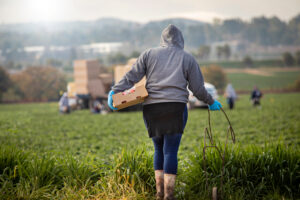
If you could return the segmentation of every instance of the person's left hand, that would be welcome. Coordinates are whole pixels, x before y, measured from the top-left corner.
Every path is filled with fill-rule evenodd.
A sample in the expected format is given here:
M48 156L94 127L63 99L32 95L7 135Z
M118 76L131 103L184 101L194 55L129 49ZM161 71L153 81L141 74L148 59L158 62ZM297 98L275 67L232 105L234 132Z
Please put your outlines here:
M108 106L113 110L119 110L117 108L113 106L113 100L112 95L113 95L116 93L112 90L111 90L108 95Z
M213 111L218 110L220 110L222 107L221 103L216 100L215 100L213 104L211 105L209 105L209 109Z

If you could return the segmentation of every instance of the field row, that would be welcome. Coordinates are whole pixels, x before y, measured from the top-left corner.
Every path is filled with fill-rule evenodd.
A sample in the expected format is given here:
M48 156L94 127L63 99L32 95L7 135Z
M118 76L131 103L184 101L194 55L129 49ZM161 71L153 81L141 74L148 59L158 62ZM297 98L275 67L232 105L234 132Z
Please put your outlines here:
M153 149L152 142L148 137L144 125L141 112L122 113L118 112L102 115L91 114L88 110L76 111L68 115L59 115L57 103L44 103L42 104L22 104L0 105L0 195L5 199L103 199L153 199L154 191L154 180L152 162ZM225 99L220 100L232 123L236 136L236 144L229 143L226 155L224 178L225 198L230 199L265 199L300 198L299 184L300 154L299 146L300 142L300 93L292 94L266 94L263 98L261 108L253 108L248 95L241 95L234 110L228 110ZM220 188L220 175L222 162L215 151L207 151L207 171L203 167L203 142L204 130L208 125L208 113L206 109L196 109L189 112L188 122L181 143L179 153L179 166L178 189L177 194L179 199L209 199L211 189L206 189L206 176L209 177L208 187L216 185ZM211 123L214 140L222 149L225 141L228 124L221 112L211 112Z
M247 73L227 73L228 80L230 81L235 89L241 91L250 91L252 90L254 86L256 86L263 90L271 90L286 89L291 88L295 85L295 81L300 79L300 71L290 71L282 72L284 71L279 72L277 71L273 72L269 72L264 70L264 71L260 72L263 74L256 73L258 74L251 73L253 74Z
M15 145L23 149L30 149L39 153L48 152L54 152L60 154L67 152L80 156L88 153L95 154L100 159L109 160L111 156L122 148L127 146L132 147L142 143L152 147L152 141L148 138L141 112L119 113L118 112L105 115L98 115L92 114L87 110L76 111L68 115L61 115L58 111L58 107L56 103L42 103L40 104L28 104L0 105L0 143L3 145ZM224 106L228 115L231 120L237 136L238 143L243 144L250 144L261 145L267 142L276 142L280 139L289 144L300 145L299 131L300 133L300 112L300 93L293 94L280 94L274 95L268 94L263 97L262 102L262 107L256 109L252 107L251 102L248 95L242 95L237 102L234 110L227 110L225 99L221 98L221 102ZM187 152L191 151L203 141L204 128L208 126L207 109L196 109L189 112L189 118L182 141L180 152ZM211 112L213 133L217 139L224 141L228 124L225 118L221 112Z

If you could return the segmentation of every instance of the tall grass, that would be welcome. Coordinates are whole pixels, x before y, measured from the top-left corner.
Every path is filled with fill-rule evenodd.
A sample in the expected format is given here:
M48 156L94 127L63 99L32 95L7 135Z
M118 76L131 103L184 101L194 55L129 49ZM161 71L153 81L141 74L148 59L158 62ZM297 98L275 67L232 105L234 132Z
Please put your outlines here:
M98 184L98 190L100 185L100 191L98 191L97 198L102 199L153 199L155 191L155 182L153 166L152 151L148 149L144 146L140 146L137 148L131 149L130 147L122 150L122 151L119 155L115 156L111 169L110 173Z
M78 190L94 185L104 174L101 170L103 169L103 165L92 164L88 159L80 161L68 156L62 158L51 155L50 154L41 156L36 155L33 153L27 153L8 146L0 146L0 198L5 199L51 199L59 194L59 191L66 187Z
M144 146L123 149L110 164L104 164L89 156L82 160L77 159L68 155L61 157L49 154L41 156L36 155L32 152L24 152L8 146L0 146L0 199L154 199L155 185L152 156L153 152ZM284 198L293 199L300 199L300 161L299 146L286 146L281 143L276 145L265 145L264 147L252 146L243 147L239 146L228 146L226 153L222 195L223 199L280 199ZM212 186L217 186L221 193L220 185L222 162L217 153L213 149L206 152L206 173L203 168L202 147L200 146L194 153L179 163L179 175L177 181L177 195L179 199L210 199ZM208 178L206 188L206 174Z
M300 158L299 149L294 146L286 146L283 144L265 145L264 147L252 146L245 147L233 146L227 149L225 159L225 172L223 176L223 186L222 195L224 199L261 199L267 196L274 194L280 195L291 199L296 199L300 197ZM207 169L205 173L203 168L204 164L202 158L203 154L201 147L186 162L186 167L182 173L181 180L185 184L184 193L184 197L191 200L197 196L204 196L208 198L211 195L212 187L217 186L220 191L220 186L222 163L216 151L212 150L207 152L206 157L206 163ZM208 186L206 190L206 179ZM208 178L207 180L205 174L207 173Z
M130 150L123 150L120 155L118 155L114 161L116 165L114 167L115 177L118 183L125 183L130 185L135 188L135 191L140 192L148 192L152 193L154 189L155 181L154 176L153 163L152 154L150 154L151 150L147 150L145 146L139 147L141 148Z

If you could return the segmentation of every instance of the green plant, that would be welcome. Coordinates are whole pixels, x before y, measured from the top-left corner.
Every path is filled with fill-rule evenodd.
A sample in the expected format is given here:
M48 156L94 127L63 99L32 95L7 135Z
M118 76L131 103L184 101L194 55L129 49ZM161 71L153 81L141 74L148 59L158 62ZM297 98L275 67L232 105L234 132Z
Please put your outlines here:
M193 196L205 196L209 198L213 186L217 186L220 191L225 199L231 199L233 196L243 194L243 199L256 199L261 198L271 193L275 193L292 198L299 198L300 193L299 186L300 179L299 175L300 163L300 158L299 149L292 146L290 147L283 144L276 145L265 145L264 147L250 146L246 148L242 148L239 146L232 146L227 149L225 159L225 170L223 188L220 188L220 178L222 164L217 152L212 150L206 155L207 161L207 171L203 170L202 147L198 148L195 153L190 157L189 162L183 173L182 180L186 185L185 190L186 198ZM205 176L206 172L208 174L207 185Z
M208 67L204 67L201 69L204 77L205 81L210 83L214 85L217 89L221 89L222 91L226 85L227 81L227 77L223 69L219 66L215 65L212 65Z
M149 153L149 149L144 146L141 148L130 150L123 149L121 153L116 157L114 161L115 165L114 169L115 173L115 177L116 181L120 184L127 184L134 188L138 192L146 192L152 193L155 187L155 183L153 165L152 154Z

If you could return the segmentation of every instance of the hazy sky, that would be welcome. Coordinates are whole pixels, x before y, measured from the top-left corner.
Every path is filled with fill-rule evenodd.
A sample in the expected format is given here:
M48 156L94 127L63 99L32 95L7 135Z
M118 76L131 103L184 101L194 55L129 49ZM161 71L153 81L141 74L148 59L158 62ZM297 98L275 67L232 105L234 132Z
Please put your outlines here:
M246 20L250 19L251 17L264 15L267 16L273 16L275 15L284 20L287 20L300 13L300 0L0 0L0 23L40 22L47 21L62 21L85 20L92 20L104 17L113 17L141 22L146 22L152 20L156 20L173 17L182 17L211 22L214 17L225 18L239 17Z

